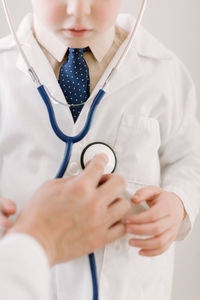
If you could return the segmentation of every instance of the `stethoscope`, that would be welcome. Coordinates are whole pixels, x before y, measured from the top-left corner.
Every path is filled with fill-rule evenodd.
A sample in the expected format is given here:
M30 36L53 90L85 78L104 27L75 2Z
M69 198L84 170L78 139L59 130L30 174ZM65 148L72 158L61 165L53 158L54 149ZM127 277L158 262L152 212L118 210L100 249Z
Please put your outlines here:
M135 38L138 28L140 25L146 6L147 0L142 0L141 7L135 24L133 29L129 35L127 44L123 52L120 56L115 66L114 66L102 85L96 96L94 98L88 114L87 119L83 128L80 133L75 136L69 136L63 133L59 127L56 120L54 110L50 98L59 105L60 101L56 100L49 92L47 88L43 85L41 83L34 69L30 64L21 46L15 31L11 17L5 0L2 0L4 10L9 27L17 46L27 67L28 71L33 81L37 85L37 89L45 104L48 112L50 122L53 130L59 139L63 141L66 145L64 157L59 170L55 178L59 178L63 177L68 165L71 155L73 144L74 144L82 140L86 136L90 129L93 118L98 105L106 93L109 84L111 80L120 67L128 52ZM105 170L105 173L110 173L114 172L117 163L117 159L113 149L108 145L104 143L100 142L94 142L96 143L89 144L83 151L81 155L81 165L83 169L84 169L87 162L94 157L97 153L104 153L108 156L109 160L108 164ZM94 253L90 253L89 258L90 266L92 278L93 292L93 300L98 300L98 285L97 278L96 265Z

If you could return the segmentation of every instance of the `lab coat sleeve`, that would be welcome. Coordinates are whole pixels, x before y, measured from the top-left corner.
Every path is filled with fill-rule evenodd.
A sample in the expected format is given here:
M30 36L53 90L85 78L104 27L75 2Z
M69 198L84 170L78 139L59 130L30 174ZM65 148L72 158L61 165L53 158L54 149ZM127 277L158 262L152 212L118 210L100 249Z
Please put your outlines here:
M182 221L176 240L183 240L191 230L199 210L200 202L200 126L197 116L198 108L194 85L187 71L180 61L171 61L171 67L170 86L168 89L170 108L168 111L167 118L162 120L163 124L162 131L162 144L160 148L161 178L161 187L169 192L173 192L180 197L184 205L187 214L186 218ZM167 123L169 127L165 127Z
M27 235L15 233L5 236L0 242L0 299L5 300L14 300L18 299L23 300L50 300L50 267L49 269L47 258L43 249L35 240Z

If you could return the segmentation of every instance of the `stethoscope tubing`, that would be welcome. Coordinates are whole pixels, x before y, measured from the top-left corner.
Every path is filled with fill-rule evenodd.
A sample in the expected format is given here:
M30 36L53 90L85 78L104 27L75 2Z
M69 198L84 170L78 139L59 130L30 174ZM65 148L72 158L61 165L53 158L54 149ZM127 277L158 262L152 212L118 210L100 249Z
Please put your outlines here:
M65 151L62 163L61 164L57 174L55 177L56 178L61 178L63 177L65 172L66 172L67 166L68 166L72 151L73 144L71 141L67 143L65 143Z
M71 155L73 144L78 142L84 138L87 134L91 126L92 121L97 107L104 96L106 91L100 90L94 99L90 108L87 119L85 125L79 134L75 136L69 136L64 134L60 129L57 123L54 111L51 102L47 93L44 86L42 85L37 88L37 89L45 104L48 112L50 122L53 130L59 139L61 139L66 145L64 157L59 170L55 178L62 178L68 166ZM92 278L93 294L93 300L98 300L98 285L95 256L94 253L88 255L91 273Z
M97 271L96 264L95 255L96 254L92 253L88 255L90 267L92 280L93 292L93 300L98 300L99 293L98 292L98 288Z
M48 113L50 122L53 130L59 139L66 143L70 142L74 144L82 140L87 134L91 126L92 121L97 107L104 96L105 95L105 91L101 89L100 89L98 93L95 97L90 108L86 122L83 128L80 132L80 133L75 136L69 136L64 134L60 129L57 123L54 111L49 97L43 85L42 85L37 88L39 93L43 100L47 108Z

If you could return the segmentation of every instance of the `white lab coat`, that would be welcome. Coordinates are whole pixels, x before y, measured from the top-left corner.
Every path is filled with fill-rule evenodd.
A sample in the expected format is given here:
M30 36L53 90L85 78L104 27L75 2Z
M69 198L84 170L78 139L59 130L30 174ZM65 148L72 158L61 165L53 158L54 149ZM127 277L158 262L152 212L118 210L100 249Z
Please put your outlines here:
M31 237L24 234L15 233L8 235L0 241L0 299L5 300L51 300L51 294L50 269L48 263L47 257L43 249L38 242Z
M140 28L135 42L119 71L111 83L109 90L97 109L91 130L82 141L74 145L71 159L65 176L77 175L80 171L80 155L85 146L96 141L107 143L115 150L118 161L116 172L124 177L127 182L126 198L130 198L136 190L147 185L159 185L165 189L176 193L181 197L188 215L182 225L177 239L182 239L190 230L198 211L200 188L199 124L196 119L196 103L194 87L190 77L180 61L144 29ZM46 107L39 96L36 88L30 79L24 64L10 35L0 41L0 173L1 195L13 199L20 209L26 201L42 182L55 176L62 160L65 146L54 134L49 123ZM151 258L138 256L138 249L129 246L128 241L130 234L96 252L99 283L99 300L170 300L171 285L173 270L173 246L162 255ZM58 265L53 272L53 290L56 300L85 300L92 299L92 291L90 271L87 257L82 257L71 262ZM41 81L57 99L64 103L66 101L48 61L35 40L31 30L31 15L23 21L19 30L19 38L30 61ZM85 105L75 125L69 109L61 105L54 105L59 126L68 134L73 135L79 132L84 125L91 102L90 99ZM132 18L127 15L121 15L118 20L119 25L127 30L131 28ZM95 95L104 78L111 71L111 63L92 94ZM133 213L146 209L145 205L133 206ZM113 60L117 60L124 47L123 43Z

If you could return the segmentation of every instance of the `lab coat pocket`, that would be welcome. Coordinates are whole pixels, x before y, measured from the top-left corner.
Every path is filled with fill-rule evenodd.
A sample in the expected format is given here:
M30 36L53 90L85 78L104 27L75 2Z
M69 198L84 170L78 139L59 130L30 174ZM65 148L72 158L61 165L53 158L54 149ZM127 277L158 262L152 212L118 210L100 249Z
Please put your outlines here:
M160 181L160 169L159 156L158 152L160 145L160 131L159 124L157 120L152 118L142 116L138 116L125 113L122 118L117 137L115 144L115 148L116 154L118 161L116 172L125 178L129 183L134 182L138 184L151 185L159 185Z

